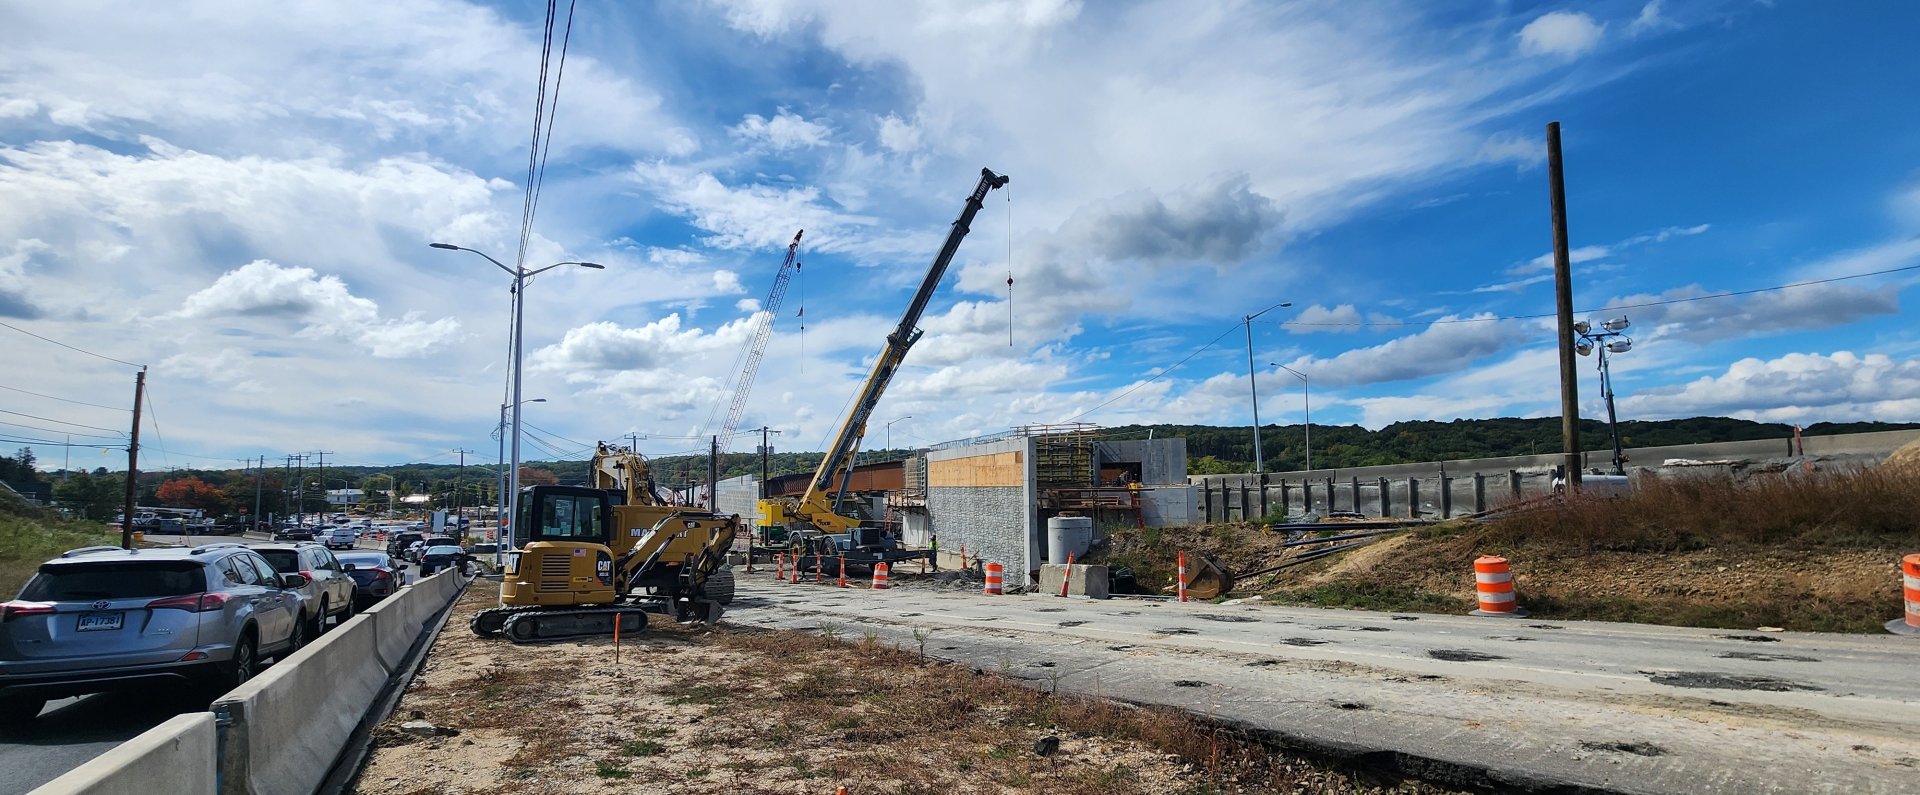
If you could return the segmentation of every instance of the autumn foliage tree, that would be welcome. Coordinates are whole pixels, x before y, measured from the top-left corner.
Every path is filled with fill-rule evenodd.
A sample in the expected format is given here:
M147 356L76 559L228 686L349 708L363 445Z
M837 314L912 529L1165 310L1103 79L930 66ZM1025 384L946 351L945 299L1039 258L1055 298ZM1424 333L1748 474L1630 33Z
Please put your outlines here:
M559 485L559 480L556 474L548 470L528 467L521 467L519 476L519 480L522 485Z
M164 481L156 491L156 497L165 507L197 508L213 513L225 512L231 507L229 497L220 489L192 476Z

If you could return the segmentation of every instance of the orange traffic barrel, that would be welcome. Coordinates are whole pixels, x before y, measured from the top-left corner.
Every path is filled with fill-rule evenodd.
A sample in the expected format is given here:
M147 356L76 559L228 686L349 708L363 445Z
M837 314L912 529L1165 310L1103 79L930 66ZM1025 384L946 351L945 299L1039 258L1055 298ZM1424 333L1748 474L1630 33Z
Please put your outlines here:
M889 588L889 565L885 562L874 564L873 573L872 589L876 590L880 590Z
M1484 555L1477 558L1474 563L1478 608L1469 614L1476 616L1509 617L1524 617L1528 615L1527 611L1519 607L1516 602L1508 560L1504 557Z
M1904 616L1886 624L1886 629L1893 633L1907 635L1920 635L1920 554L1905 555L1902 561L1902 571Z
M985 583L983 593L987 595L1003 595L1003 584L1004 566L999 563L986 563L985 568Z

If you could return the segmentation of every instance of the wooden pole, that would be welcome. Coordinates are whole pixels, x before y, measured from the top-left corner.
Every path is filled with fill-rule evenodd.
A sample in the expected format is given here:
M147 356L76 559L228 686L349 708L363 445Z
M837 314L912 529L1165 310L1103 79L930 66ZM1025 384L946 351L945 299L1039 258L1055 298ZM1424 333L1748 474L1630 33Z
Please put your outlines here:
M144 366L136 376L135 404L133 409L131 435L128 451L128 468L124 495L122 531L122 548L131 549L137 490L139 436L141 421L141 409L144 399L144 385L146 370Z
M1564 470L1568 488L1576 491L1580 486L1580 450L1576 352L1573 340L1573 314L1569 244L1559 121L1547 124L1548 161L1559 359L1560 365Z

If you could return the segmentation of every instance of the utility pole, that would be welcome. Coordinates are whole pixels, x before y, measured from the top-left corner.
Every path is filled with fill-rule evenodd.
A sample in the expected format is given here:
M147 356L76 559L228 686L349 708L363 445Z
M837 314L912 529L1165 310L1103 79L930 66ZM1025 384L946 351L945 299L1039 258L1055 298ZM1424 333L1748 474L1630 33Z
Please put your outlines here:
M712 435L710 445L710 455L707 497L707 510L712 511L717 511L717 486L720 468L719 463L720 448L718 446L718 435Z
M781 433L781 431L773 430L766 426L758 430L762 433L762 444L760 449L761 459L761 474L758 498L763 500L768 498L768 490L770 446L768 435L772 433Z
M314 454L317 460L319 482L320 482L324 506L323 511L330 514L332 510L331 501L328 497L327 482L325 476L324 455L333 454L329 451L316 451ZM325 520L319 523L325 524Z
M455 493L455 504L454 508L456 520L456 524L460 514L461 498L460 491L464 486L464 472L465 468L464 455L475 452L457 448L454 452L458 453L460 458L460 470L456 480Z
M1573 336L1574 319L1571 292L1570 259L1560 131L1559 121L1547 124L1547 137L1556 306L1562 405L1563 465L1566 486L1570 492L1579 490L1581 482L1576 352Z
M264 455L260 455L259 460L259 468L255 471L256 481L256 496L254 506L253 521L257 530L261 521L262 496L264 469Z
M122 527L122 548L131 549L134 517L136 504L138 468L137 463L141 417L141 410L144 400L144 387L146 368L142 367L136 377L135 405L133 409L131 437L128 449L128 468L124 500L124 509Z

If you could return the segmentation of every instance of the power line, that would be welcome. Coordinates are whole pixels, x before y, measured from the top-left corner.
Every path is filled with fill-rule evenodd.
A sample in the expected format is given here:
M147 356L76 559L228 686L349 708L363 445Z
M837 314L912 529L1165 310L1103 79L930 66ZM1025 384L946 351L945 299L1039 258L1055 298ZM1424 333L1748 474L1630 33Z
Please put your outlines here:
M124 433L115 429L69 422L15 411L0 409L0 413L31 418L46 422L51 422L62 425L67 425L95 430L101 430L124 435Z
M125 412L130 411L130 409L93 403L39 393L10 386L0 385L0 389L2 389L54 400L81 405Z
M1212 340L1191 352L1179 361L1162 369L1150 378L1135 385L1106 401L1061 422L1074 422L1119 400L1147 385L1159 380L1206 350L1212 347L1229 334L1241 326L1237 321Z
M0 322L0 327L4 327L37 339L71 350L108 361L117 363L131 367L144 367L144 366L104 355L73 346L20 328L4 322Z
M155 447L160 451L168 469L172 468L170 454L165 447L164 438L161 432L157 417L157 411L154 406L153 392L150 383L145 391L144 399L146 406L147 414L153 426L156 443Z
M62 434L94 438L107 438L119 440L124 434L113 436L102 434L78 433L57 429L11 422L0 421L0 425L29 429L51 433Z

